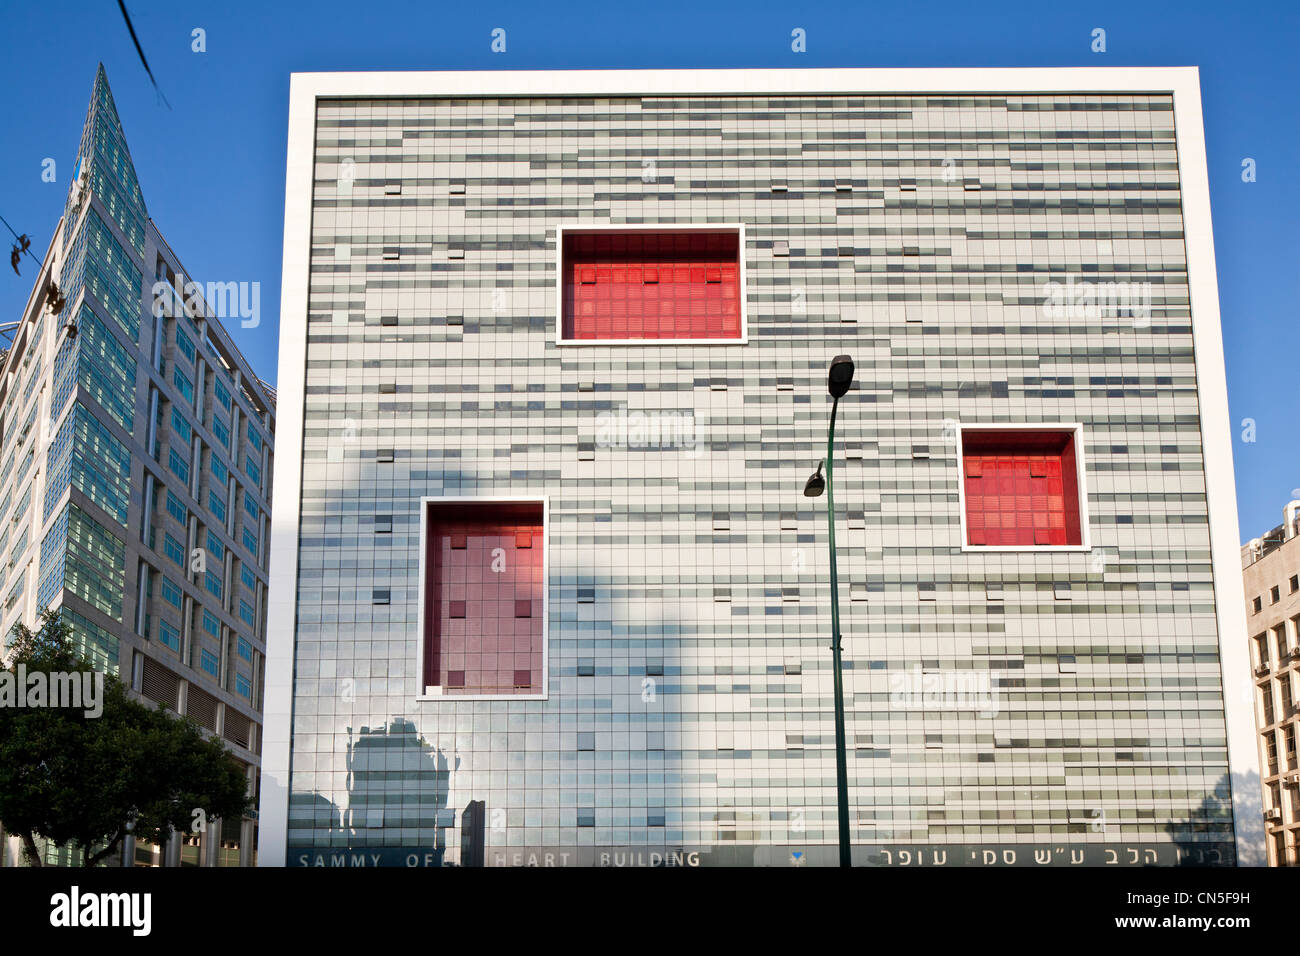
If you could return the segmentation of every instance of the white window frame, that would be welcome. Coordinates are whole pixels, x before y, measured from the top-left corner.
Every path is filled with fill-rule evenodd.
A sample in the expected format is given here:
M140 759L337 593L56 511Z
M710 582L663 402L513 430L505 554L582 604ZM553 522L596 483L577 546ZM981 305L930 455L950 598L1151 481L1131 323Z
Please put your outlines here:
M650 347L712 345L744 345L748 343L748 328L746 250L745 224L740 222L675 224L614 224L575 222L557 224L555 242L555 341L558 346L646 346ZM738 289L740 313L740 336L736 338L686 339L682 338L580 339L563 338L563 300L564 294L563 257L564 239L566 235L579 235L606 232L629 232L633 231L664 233L718 232L735 232L738 240Z
M958 422L957 449L957 478L959 501L959 519L961 551L978 553L1003 552L1046 553L1085 552L1092 550L1091 543L1085 461L1085 448L1082 422L1059 423L1050 422L1020 423L992 422L974 423ZM968 543L966 505L964 491L964 433L968 431L1035 431L1070 432L1073 438L1079 500L1081 545L972 545Z
M529 496L502 495L498 496L428 496L420 498L420 534L418 572L417 655L416 681L419 688L415 701L422 703L452 703L460 701L520 701L549 699L549 496ZM540 504L542 508L542 627L541 640L542 660L540 686L537 693L523 694L444 694L440 685L424 685L425 665L425 641L426 573L429 515L429 504L481 504L493 502L527 504Z

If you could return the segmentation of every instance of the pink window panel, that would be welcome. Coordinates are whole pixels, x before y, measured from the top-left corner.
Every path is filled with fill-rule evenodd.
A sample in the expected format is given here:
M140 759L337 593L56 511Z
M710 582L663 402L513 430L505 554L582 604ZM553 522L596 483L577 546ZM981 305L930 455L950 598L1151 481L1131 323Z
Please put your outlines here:
M441 687L444 695L532 695L542 687L542 660L544 589L543 509L540 502L429 502L428 506L424 590L424 683Z
M718 340L742 338L739 239L737 232L615 230L592 233L572 233L564 235L562 255L562 339L567 340L669 340L673 339Z
M1082 544L1082 526L1074 436L1072 431L1025 429L970 429L962 431L966 534L968 545L1002 547L1063 546Z

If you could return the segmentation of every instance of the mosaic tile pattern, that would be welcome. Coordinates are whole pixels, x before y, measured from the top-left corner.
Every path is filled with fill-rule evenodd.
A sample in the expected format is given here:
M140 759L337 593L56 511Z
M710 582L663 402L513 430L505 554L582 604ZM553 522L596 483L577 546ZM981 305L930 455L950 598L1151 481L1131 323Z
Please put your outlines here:
M487 801L489 865L553 851L567 862L652 861L680 851L709 862L833 861L836 836L825 502L799 494L825 447L827 363L842 352L857 361L857 382L839 409L836 491L855 860L887 863L940 852L950 864L1039 850L1055 862L1232 860L1226 744L1172 102L1163 95L946 96L322 100L317 114L288 845L291 862L303 847L459 848L459 811L473 798ZM417 701L419 499L442 496L549 497L549 669L546 701ZM556 227L577 224L745 224L747 345L557 346ZM1091 553L961 551L955 423L1078 422L1083 423ZM1076 293L1086 282L1142 287L1146 301ZM373 515L392 515L391 534L374 534Z

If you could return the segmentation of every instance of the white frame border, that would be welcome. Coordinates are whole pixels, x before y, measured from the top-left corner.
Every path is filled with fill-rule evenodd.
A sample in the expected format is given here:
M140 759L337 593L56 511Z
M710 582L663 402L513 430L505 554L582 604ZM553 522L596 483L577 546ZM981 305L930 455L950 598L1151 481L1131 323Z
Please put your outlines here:
M1086 552L1092 549L1089 523L1088 494L1084 461L1085 449L1082 422L1060 423L1002 423L971 423L959 422L958 427L957 456L957 472L959 499L959 516L962 552L979 553L1009 552L1042 553ZM1074 440L1082 541L1081 545L1031 545L1027 546L973 545L968 544L964 490L964 445L963 432L968 430L1071 432Z
M491 496L428 496L420 498L420 537L418 602L417 686L421 691L413 698L419 703L442 703L460 701L533 701L549 699L549 496L525 496L495 495ZM542 660L541 692L537 694L468 694L436 695L427 693L429 685L423 685L425 656L424 628L425 622L425 580L429 505L433 503L448 504L479 504L491 502L529 504L542 504L542 544L543 559Z
M705 346L722 345L731 346L748 344L748 330L746 244L745 224L741 222L668 224L645 223L627 224L568 221L556 225L555 269L556 273L555 304L555 341L557 346ZM640 231L660 233L714 232L735 232L738 238L739 294L741 333L738 338L699 339L668 338L664 339L567 339L563 337L563 241L565 234L591 234L605 231L617 232Z
M1230 770L1236 780L1259 773L1262 743L1251 706L1242 703L1242 688L1252 688L1232 451L1198 68L1162 67L913 68L368 72L296 73L290 76L278 387L276 493L273 497L267 654L258 864L283 867L286 855L293 699L307 317L317 101L336 98L493 97L688 95L1011 93L1038 95L1126 93L1172 95L1185 237L1218 633ZM1234 823L1239 850L1248 845L1263 854L1262 790L1243 792L1234 787Z

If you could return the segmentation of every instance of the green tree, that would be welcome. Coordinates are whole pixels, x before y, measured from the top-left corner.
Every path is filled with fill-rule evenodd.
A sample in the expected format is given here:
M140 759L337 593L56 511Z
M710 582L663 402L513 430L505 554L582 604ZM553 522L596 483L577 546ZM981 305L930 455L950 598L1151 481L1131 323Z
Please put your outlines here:
M244 771L218 739L206 739L193 719L180 718L131 698L118 678L104 674L101 714L90 717L80 708L0 706L0 824L21 838L31 865L43 865L36 842L39 836L55 845L79 848L85 866L92 866L116 852L130 824L136 834L165 839L169 833L191 834L215 817L240 817L251 808ZM20 663L27 674L93 672L93 666L75 650L70 626L49 610L43 612L38 631L16 624L4 668L17 678Z

